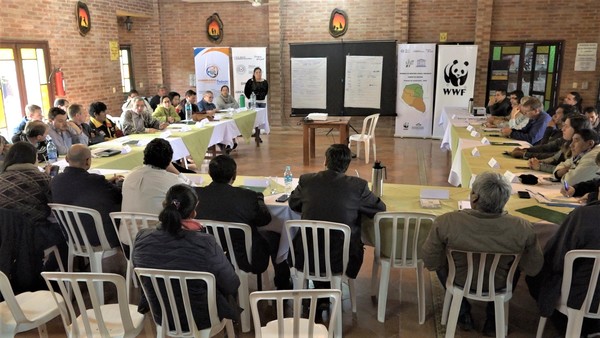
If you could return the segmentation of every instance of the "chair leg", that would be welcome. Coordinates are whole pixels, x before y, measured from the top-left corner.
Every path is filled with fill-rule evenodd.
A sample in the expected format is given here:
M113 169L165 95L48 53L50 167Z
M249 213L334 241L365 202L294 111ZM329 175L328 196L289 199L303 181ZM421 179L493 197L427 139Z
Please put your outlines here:
M568 320L565 337L580 337L581 333L583 321L583 311L575 310L576 309L567 308L567 314Z
M373 156L375 162L377 160L376 145L374 136L371 140L372 145L373 149Z
M463 296L461 291L456 293L452 292L452 301L446 327L446 333L445 338L453 338L455 335L456 328L461 305Z
M419 324L424 324L426 316L425 290L424 279L424 274L423 272L424 268L424 264L422 260L417 263L417 268L416 272L417 278L417 287L418 291L417 296L419 316Z
M357 311L356 291L355 286L355 280L350 278L348 278L349 291L350 293L351 303L352 313L356 313Z
M547 319L546 317L540 317L540 318L537 331L536 334L536 338L542 338Z
M367 138L364 142L365 150L365 163L369 163L369 162L370 144L368 139Z
M47 338L48 336L46 325L45 323L43 324L42 324L37 327L39 335L40 338Z
M98 252L93 254L89 256L90 264L90 271L96 273L103 273L102 264L103 252ZM104 305L104 290L102 281L94 284L95 286L99 301L101 305Z
M378 301L378 305L377 318L379 322L384 323L385 321L385 315L387 299L389 283L390 274L391 266L389 261L385 260L381 260L381 275L379 284Z
M336 322L336 326L334 330L334 337L339 338L343 337L342 336L342 331L343 327L342 320L342 314L343 300L340 300L340 304L337 308L337 313L335 314L337 317ZM341 279L341 277L334 277L332 281L331 280L331 285L332 289L335 289L342 290Z
M503 297L497 297L494 302L495 312L496 338L504 338L506 334L505 329L506 322L505 313L505 306L508 306L508 303L505 303Z
M227 336L227 338L236 338L235 333L232 321L229 319L227 319L225 325L225 329ZM260 329L259 327L258 329Z
M371 296L373 301L374 301L378 291L379 285L380 282L378 278L379 268L379 263L374 254L373 261L372 269L371 288Z
M446 290L445 295L443 306L441 322L442 325L446 325L448 320L449 312L452 300L452 294L451 290Z
M360 158L360 143L362 142L358 141L356 142L357 148L357 158Z
M249 300L248 277L248 273L242 272L239 277L240 277L240 286L238 289L239 304L243 311L241 314L241 321L242 331L245 333L251 331L251 322Z

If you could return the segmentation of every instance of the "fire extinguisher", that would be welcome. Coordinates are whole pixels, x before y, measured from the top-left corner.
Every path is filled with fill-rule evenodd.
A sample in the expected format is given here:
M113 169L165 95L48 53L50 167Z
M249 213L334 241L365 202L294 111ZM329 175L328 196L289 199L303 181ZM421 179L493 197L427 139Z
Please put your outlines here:
M65 83L63 75L61 68L55 68L53 72L54 74L54 82L55 86L56 96L63 97L66 95L65 88Z

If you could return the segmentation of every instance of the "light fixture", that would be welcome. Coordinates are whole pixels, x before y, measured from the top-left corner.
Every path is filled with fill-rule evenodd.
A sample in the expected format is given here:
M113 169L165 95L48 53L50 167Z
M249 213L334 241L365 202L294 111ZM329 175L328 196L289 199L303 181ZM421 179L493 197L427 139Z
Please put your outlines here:
M133 21L132 21L130 16L127 16L124 22L126 27L127 31L131 31L132 27Z

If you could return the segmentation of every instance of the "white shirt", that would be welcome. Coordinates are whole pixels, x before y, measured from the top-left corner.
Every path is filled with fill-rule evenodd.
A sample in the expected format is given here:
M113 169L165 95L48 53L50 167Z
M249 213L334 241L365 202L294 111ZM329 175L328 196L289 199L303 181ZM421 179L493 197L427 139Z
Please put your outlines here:
M123 183L122 190L123 197L122 204L122 212L138 212L154 214L158 215L163 209L162 203L169 188L177 184L186 184L191 185L191 181L182 174L176 175L165 170L148 165L144 165L134 169L125 179Z

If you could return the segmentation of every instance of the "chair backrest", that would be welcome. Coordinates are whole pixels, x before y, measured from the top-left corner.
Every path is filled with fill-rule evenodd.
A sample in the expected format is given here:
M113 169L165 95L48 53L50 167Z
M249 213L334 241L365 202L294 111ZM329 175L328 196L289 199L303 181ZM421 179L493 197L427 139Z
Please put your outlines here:
M377 114L373 114L368 116L363 120L363 124L361 134L363 135L367 135L371 137L373 137L375 132L375 129L380 115L378 112Z
M68 237L69 245L72 249L75 255L86 256L96 251L106 251L112 249L107 240L105 233L101 216L99 212L93 209L63 204L50 203L48 204L57 220L64 230ZM94 227L99 239L100 247L93 247L88 239L88 235L85 230L83 216L87 216L94 223Z
M133 243L138 232L143 229L154 227L158 224L158 215L145 213L129 212L110 212L110 217L117 233L123 250L124 250L123 245L129 245L130 257L133 250ZM116 224L118 220L121 224Z
M74 302L68 301L60 302L54 293L53 296L58 305L66 332L69 337L79 337L86 336L90 337L99 333L102 337L109 337L116 333L110 332L101 310L102 302L99 297L96 286L97 283L112 283L117 290L118 309L120 313L120 319L125 333L134 331L134 327L130 313L124 277L118 274L100 273L85 273L79 272L75 273L63 272L42 272L42 276L45 280L49 290L60 293L65 300L71 299L71 288L75 298ZM89 313L85 303L84 294L88 294L92 307ZM79 313L82 318L82 328L76 319ZM114 321L116 315L110 314L111 320ZM93 313L94 317L92 322L89 317ZM83 292L82 285L86 285ZM58 291L54 288L58 287Z
M341 290L329 289L314 289L310 290L290 290L268 291L257 291L250 294L250 303L255 330L255 338L262 338L260 313L258 307L258 301L275 301L277 316L277 337L286 337L284 331L288 333L293 331L293 337L313 337L315 326L321 324L315 324L315 315L318 304L317 300L321 298L327 298L331 303L332 308L330 313L335 314L340 302L342 294ZM293 312L292 329L285 330L284 311L285 305L283 300L291 300ZM303 300L310 300L309 318L301 318L303 311ZM328 328L335 328L337 316L331 315ZM307 331L303 332L304 328L300 326L301 321L308 321ZM333 337L333 329L328 329L328 337Z
M198 329L193 316L188 284L190 281L201 280L205 282L207 291L206 294L211 327L217 327L221 322L218 315L216 297L216 281L214 275L208 272L152 269L148 268L135 268L134 270L141 282L142 287L145 295L155 295L160 307L160 313L162 317L162 322L156 324L167 330L167 335L175 337L187 336L198 337ZM185 313L180 315L177 304L183 302ZM149 302L151 311L154 315L157 311L156 304ZM167 314L172 315L174 327L170 327L170 325ZM151 280L152 289L143 281L147 278ZM182 327L183 319L190 331L184 331ZM181 294L181 300L174 295Z
M465 297L482 301L494 301L495 294L512 294L513 282L513 277L518 265L522 253L495 253L477 252L449 249L446 252L449 267L449 271L446 286L449 289L455 286L456 268L456 258L461 256L466 257L467 265L467 270L466 279L463 288ZM510 263L506 277L506 285L498 286L495 285L496 276L499 265L504 265ZM486 279L488 283L485 283Z
M15 298L15 296L8 278L1 270L0 273L0 292L2 296L14 318L16 323L30 322L25 316L21 308Z
M586 296L582 305L581 309L584 313L584 317L600 319L600 305L598 305L592 310L592 306L600 273L600 250L571 250L565 255L563 277L561 289L561 304L567 304L571 287L571 283L573 275L573 266L575 261L579 259L593 259L593 266Z
M235 256L233 243L230 231L236 229L244 232L244 240L246 253L250 264L252 263L252 231L249 225L241 223L226 222L202 219L198 221L206 228L208 233L212 234L221 248L226 248L229 252L228 256L236 272L240 270ZM223 244L223 239L219 234L224 232L225 242Z
M350 227L346 224L331 222L311 220L287 220L285 224L286 235L288 236L293 265L296 266L296 260L293 240L295 236L301 236L304 256L303 272L311 279L315 280L328 281L335 275L332 271L331 242L331 237L332 233L339 232L343 233L342 264L344 274L348 264L350 238L351 232ZM319 245L319 232L323 233L322 242L324 245L324 252L320 252ZM324 255L324 267L321 267L321 255ZM309 237L313 247L309 249L308 242ZM312 264L315 270L311 273L309 268ZM299 230L300 234L296 235Z
M383 256L389 257L393 267L417 267L418 256L419 238L422 223L425 222L433 223L436 216L432 214L422 213L396 212L380 212L375 215L374 221L375 245L374 255L377 259ZM387 245L382 245L382 231L385 239L383 242ZM398 244L399 236L402 241ZM391 222L391 228L387 225ZM391 239L391 244L388 243Z

